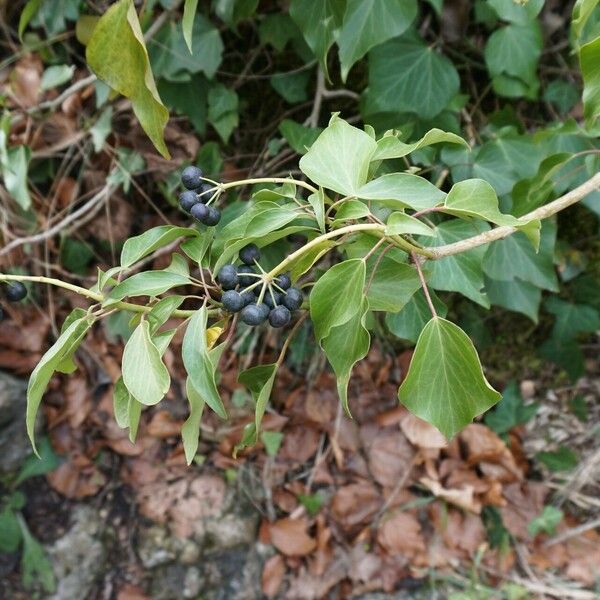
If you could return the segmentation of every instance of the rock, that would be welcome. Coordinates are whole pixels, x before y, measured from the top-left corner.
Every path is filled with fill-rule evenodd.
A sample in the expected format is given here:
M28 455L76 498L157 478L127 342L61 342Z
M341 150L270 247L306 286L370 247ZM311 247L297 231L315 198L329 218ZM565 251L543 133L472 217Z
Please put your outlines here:
M0 473L15 472L27 457L32 453L31 445L27 436L25 423L27 382L0 371Z
M183 565L172 563L158 568L152 573L153 578L150 588L150 597L154 600L180 600L183 596L183 590L187 569ZM200 589L202 586L200 582Z
M144 567L149 569L174 561L177 555L177 539L170 537L166 529L158 525L152 525L152 526L140 529L138 543L138 553L141 561Z
M203 583L203 579L198 568L194 567L190 567L186 572L184 580L183 595L184 598L196 598L201 591Z
M206 523L207 542L213 547L218 550L233 548L240 545L249 544L253 542L255 538L258 521L258 514L255 512L243 514L227 514L218 519L211 520Z
M57 583L56 593L50 596L49 600L72 600L76 598L88 598L92 587L98 576L103 573L106 556L106 551L100 538L104 525L96 511L88 506L79 506L74 510L73 524L67 533L45 549L52 563Z

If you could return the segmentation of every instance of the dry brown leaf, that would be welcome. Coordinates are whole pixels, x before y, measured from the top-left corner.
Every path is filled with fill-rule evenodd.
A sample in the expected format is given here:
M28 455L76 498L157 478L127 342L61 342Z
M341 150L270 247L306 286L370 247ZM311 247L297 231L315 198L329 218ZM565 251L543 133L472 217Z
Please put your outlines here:
M106 478L98 469L95 464L84 456L74 456L64 462L56 469L50 472L46 476L47 480L51 487L66 497L78 499L95 495L106 483Z
M81 427L93 407L89 393L89 385L86 379L81 376L72 376L67 379L65 387L65 399L69 425L74 429Z
M377 482L384 486L393 488L412 466L415 451L401 432L395 428L379 429L377 434L367 448L367 454L370 471ZM360 428L362 433L364 428Z
M273 598L277 596L282 585L286 569L284 560L282 556L278 554L269 558L264 565L262 575L262 588L263 594L269 598Z
M338 489L332 500L331 508L333 517L337 520L344 529L349 530L361 524L370 520L378 511L382 503L382 499L374 485L370 482L364 481L365 482L355 483Z
M521 484L517 483L510 484L504 487L503 494L506 501L506 505L500 508L503 523L510 533L520 540L530 540L531 538L527 530L529 523L540 514L544 506L544 501L548 491L543 484L535 482L526 482Z
M41 77L43 66L40 57L27 54L17 62L11 76L12 84L13 97L17 105L23 107L31 107L37 104L39 100L41 84Z
M566 572L567 576L583 583L586 585L591 586L597 583L600 576L600 535L594 530L590 530L578 536L570 539L566 542L566 547L569 558L568 564Z
M445 448L448 444L444 436L440 433L438 429L409 412L401 419L400 426L405 435L412 444L418 447L426 449L434 449Z
M471 511L476 514L480 513L482 507L480 502L474 496L474 491L473 486L467 485L461 489L452 489L444 488L438 481L432 480L426 477L421 477L420 482L431 491L433 495L465 510Z
M126 584L117 592L117 600L150 600L150 598L144 593L142 589L137 586L130 584Z
M308 524L307 520L303 518L297 519L284 518L274 522L269 525L269 531L272 544L281 552L287 556L305 556L314 551L317 546L316 540L307 534Z
M353 582L360 582L365 583L370 581L378 576L381 570L382 562L380 557L376 554L367 552L364 544L357 544L352 548L350 557L351 561L351 566L349 570L349 575Z
M147 427L146 431L148 435L161 439L167 438L180 435L182 422L175 420L167 410L160 410L154 414Z
M392 555L403 555L409 557L413 557L425 551L425 542L423 538L420 525L417 519L412 513L400 511L390 517L382 521L377 533L377 540L384 550Z
M277 458L278 460L301 464L309 460L317 451L320 437L318 431L306 425L293 426L287 429L279 452Z

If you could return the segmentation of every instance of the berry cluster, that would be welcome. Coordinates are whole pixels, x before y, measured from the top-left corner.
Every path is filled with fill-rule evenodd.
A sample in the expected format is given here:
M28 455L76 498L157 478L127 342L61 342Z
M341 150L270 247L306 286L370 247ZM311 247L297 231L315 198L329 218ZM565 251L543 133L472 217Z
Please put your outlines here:
M289 323L292 316L292 312L299 309L302 303L302 293L299 289L291 287L292 282L290 276L286 274L279 275L270 281L265 278L265 274L258 263L260 259L260 252L256 244L249 244L240 250L239 255L242 265L227 264L222 267L217 275L217 280L223 291L221 301L226 310L233 313L240 312L240 317L243 322L252 326L260 325L268 319L271 326L276 327L283 327ZM255 265L261 272L256 272Z
M27 295L27 289L23 283L18 281L7 283L4 289L4 295L7 301L12 302L18 302L24 299ZM0 321L3 317L3 310L0 305Z
M195 166L188 166L183 171L181 177L181 181L186 190L179 195L179 202L182 209L190 214L198 221L208 226L214 226L218 224L221 218L221 212L215 207L209 205L212 199L216 197L216 188L209 183L204 181L202 170Z

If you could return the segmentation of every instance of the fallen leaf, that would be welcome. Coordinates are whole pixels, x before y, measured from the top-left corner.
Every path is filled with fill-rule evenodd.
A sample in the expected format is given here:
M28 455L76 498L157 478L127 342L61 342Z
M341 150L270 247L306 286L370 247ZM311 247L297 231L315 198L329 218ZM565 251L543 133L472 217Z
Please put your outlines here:
M392 555L399 554L410 557L413 557L425 551L425 542L422 535L421 528L417 519L413 514L403 511L399 511L388 518L383 520L377 532L377 540L384 550Z
M282 584L286 569L284 560L282 556L277 554L267 560L264 565L262 573L262 588L263 594L269 598L273 598L277 596Z
M431 491L433 495L465 510L478 514L481 512L481 504L474 496L474 491L473 486L467 484L464 488L458 489L448 489L443 487L439 482L425 477L421 477L420 482Z
M272 544L281 552L287 556L305 556L311 553L317 546L316 540L307 534L308 523L306 519L298 519L284 518L270 524L269 531Z
M526 482L524 483L515 483L504 486L503 495L506 501L506 505L500 508L500 511L504 525L510 533L520 540L532 540L528 532L528 526L531 521L540 514L544 506L544 501L548 491L543 484L535 482Z
M181 427L182 423L174 419L170 413L166 410L160 410L154 414L147 427L147 431L148 435L161 439L172 437L180 435Z
M381 496L373 484L365 480L364 482L356 483L345 486L337 490L332 500L331 506L331 510L334 517L344 529L349 530L367 521L376 514L382 503Z
M286 461L295 464L302 464L309 460L316 452L318 448L320 435L315 429L306 425L293 426L286 430L280 450L277 456L278 461Z
M46 475L47 480L51 487L63 495L69 498L80 499L85 497L92 496L99 492L106 483L106 478L98 469L94 463L82 455L71 457L57 468Z
M412 444L420 448L430 449L445 448L448 444L444 436L433 426L409 412L401 419L400 426L405 435Z
M366 448L368 458L369 468L373 476L378 483L384 486L393 488L412 466L414 451L402 432L395 428L379 429L373 440ZM364 428L360 428L362 437Z

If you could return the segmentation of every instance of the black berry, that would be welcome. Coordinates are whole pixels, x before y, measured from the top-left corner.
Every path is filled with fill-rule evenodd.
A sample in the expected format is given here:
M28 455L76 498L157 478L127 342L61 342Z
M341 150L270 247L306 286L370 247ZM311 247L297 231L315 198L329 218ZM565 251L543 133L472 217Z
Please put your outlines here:
M290 288L292 283L289 274L283 274L281 275L280 275L275 278L275 282L281 289L286 290Z
M191 207L190 213L195 219L201 222L206 224L206 220L208 216L210 208L199 202L198 202Z
M16 281L11 283L8 283L4 291L4 295L9 302L18 302L24 299L27 295L27 290L24 284L20 282Z
M198 188L194 191L198 194L198 201L203 202L201 203L206 203L210 200L214 193L215 189L211 184L205 183Z
M256 303L256 297L253 290L249 291L244 291L241 295L244 300L244 306L246 306L252 303Z
M179 204L183 210L189 213L192 208L195 204L199 202L196 192L190 190L186 190L179 195Z
M255 244L251 243L239 250L239 257L242 262L247 265L253 265L255 262L260 260L260 252L258 247Z
M245 305L245 300L243 296L238 292L234 290L228 290L223 293L221 300L224 308L230 312L239 312Z
M282 304L290 310L293 311L299 309L302 303L302 293L299 289L295 288L289 288L282 298Z
M257 305L260 311L264 318L265 319L267 318L271 310L269 306L263 302L263 303Z
M203 222L208 226L214 226L218 224L221 218L221 212L216 208L212 206L208 206L208 213L206 217Z
M255 274L255 269L247 265L241 265L238 269L239 282L241 286L246 287L256 282L259 278L245 276L246 273L251 273Z
M203 173L198 167L191 165L184 169L181 175L181 180L182 184L186 189L190 190L194 190L201 186L203 182L202 179Z
M240 317L243 322L249 325L254 326L258 325L262 323L266 320L267 316L262 308L258 305L253 303L243 308L240 314Z
M280 292L267 290L264 297L264 303L267 304L270 308L274 308L277 305L281 304L282 297L282 293Z
M269 316L269 323L274 327L283 327L289 323L291 319L291 313L289 309L284 306L277 306L270 311Z
M221 286L223 290L233 290L236 286L239 280L237 271L236 267L232 264L225 264L219 271L217 275L217 281Z

